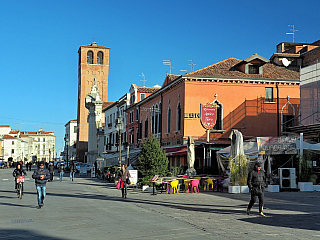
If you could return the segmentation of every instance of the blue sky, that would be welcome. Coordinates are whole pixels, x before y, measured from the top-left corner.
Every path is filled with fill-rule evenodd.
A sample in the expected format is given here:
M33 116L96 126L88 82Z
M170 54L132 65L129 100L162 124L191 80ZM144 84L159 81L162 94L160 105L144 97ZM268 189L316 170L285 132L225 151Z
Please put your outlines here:
M292 42L292 35L285 35L291 30L287 25L294 24L296 29L295 42L313 42L320 39L319 18L320 0L308 1L286 0L278 1L226 0L222 1L208 0L191 1L187 0L158 0L80 1L70 0L62 1L36 0L0 1L1 59L0 57L1 101L0 124L10 124L13 128L28 131L35 131L41 128L46 131L53 131L56 136L56 148L58 152L63 149L64 126L69 120L77 118L77 89L78 79L77 70L78 56L77 52L80 46L92 43L93 39L100 45L110 47L110 57L108 101L115 101L129 90L132 83L143 86L141 74L144 73L147 86L161 85L169 68L163 64L163 60L172 60L172 74L183 74L182 70L191 71L190 60L194 62L194 71L230 57L244 59L256 53L268 59L276 50L276 45L281 42Z

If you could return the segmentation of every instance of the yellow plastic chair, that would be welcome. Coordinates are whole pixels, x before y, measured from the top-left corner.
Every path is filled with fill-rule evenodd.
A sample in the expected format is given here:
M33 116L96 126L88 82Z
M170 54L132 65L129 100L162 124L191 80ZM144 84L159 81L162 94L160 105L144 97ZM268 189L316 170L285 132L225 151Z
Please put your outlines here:
M191 181L189 178L188 180L184 180L185 190L185 192L189 193L189 188L191 184L192 179Z
M177 180L175 180L170 182L170 187L169 185L170 189L170 193L171 195L173 191L174 194L176 189L176 191L179 195L178 187L179 181Z
M205 187L204 185L204 189L205 191L207 186L208 186L208 190L210 190L210 187L211 185L213 190L214 188L214 184L213 179L209 178L205 180L206 182Z

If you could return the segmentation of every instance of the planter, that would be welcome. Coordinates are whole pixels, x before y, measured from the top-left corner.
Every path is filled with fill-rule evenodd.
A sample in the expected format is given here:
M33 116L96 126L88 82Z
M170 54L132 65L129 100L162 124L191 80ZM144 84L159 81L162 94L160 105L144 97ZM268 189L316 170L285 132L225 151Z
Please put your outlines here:
M240 193L240 186L228 186L228 193Z
M316 191L320 191L320 185L313 185L313 190Z
M278 186L280 185L268 185L268 189L267 187L268 192L279 192L280 187Z
M249 187L247 186L240 186L240 192L243 193L249 193Z
M142 187L142 191L148 191L149 186L147 185L143 185Z
M298 182L298 187L300 190L301 191L314 191L313 182Z

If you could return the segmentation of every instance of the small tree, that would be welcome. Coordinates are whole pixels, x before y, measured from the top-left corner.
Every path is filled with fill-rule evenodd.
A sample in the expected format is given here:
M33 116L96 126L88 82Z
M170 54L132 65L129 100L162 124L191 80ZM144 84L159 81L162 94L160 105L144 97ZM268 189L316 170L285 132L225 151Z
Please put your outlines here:
M308 149L303 156L301 161L300 162L299 166L300 168L299 181L303 182L307 182L311 180L310 179L312 174L312 165L313 155L312 151Z
M152 178L151 177L155 175L164 176L166 176L168 169L168 159L167 159L165 151L163 151L158 140L151 135L144 141L142 145L142 149L138 159L138 170L143 178L148 177Z

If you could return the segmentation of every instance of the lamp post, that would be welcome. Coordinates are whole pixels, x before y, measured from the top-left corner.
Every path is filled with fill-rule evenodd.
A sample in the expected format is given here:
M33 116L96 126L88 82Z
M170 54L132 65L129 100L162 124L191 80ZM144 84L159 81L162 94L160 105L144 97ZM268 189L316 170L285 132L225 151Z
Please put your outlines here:
M121 143L122 139L121 138L121 134L123 130L124 126L123 125L123 119L122 115L119 115L118 119L117 120L116 128L118 132L119 140L119 166L121 169L121 162L122 164L121 157Z

